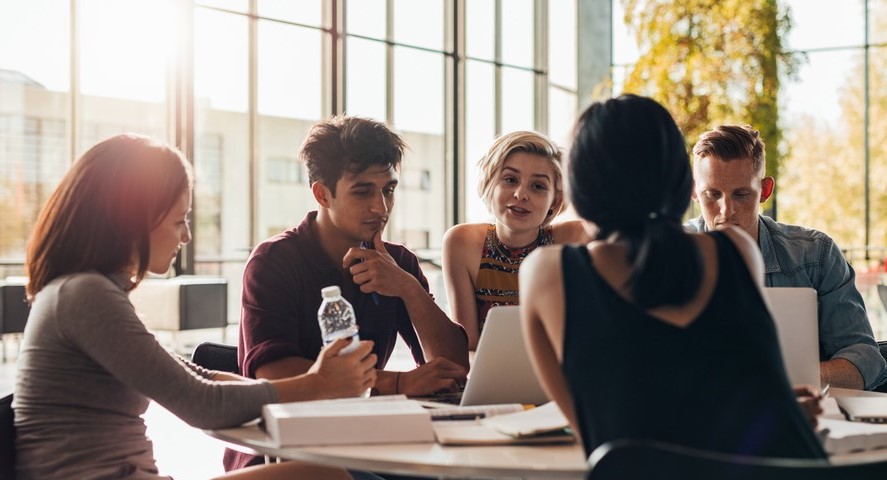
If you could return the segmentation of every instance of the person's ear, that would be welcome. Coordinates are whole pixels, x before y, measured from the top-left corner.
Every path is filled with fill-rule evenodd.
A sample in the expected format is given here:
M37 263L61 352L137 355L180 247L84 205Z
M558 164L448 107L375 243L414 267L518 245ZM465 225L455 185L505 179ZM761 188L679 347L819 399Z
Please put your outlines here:
M690 195L692 200L698 203L699 201L695 188L695 180L693 180L691 184L691 195Z
M564 200L564 195L562 191L556 193L555 197L548 211L547 218L553 217L555 213L560 211Z
M331 203L332 194L328 187L320 181L313 182L311 185L312 194L319 205L325 208L329 208Z
M775 187L775 180L772 176L767 176L762 179L762 187L761 192L760 203L764 203L769 199L773 192Z

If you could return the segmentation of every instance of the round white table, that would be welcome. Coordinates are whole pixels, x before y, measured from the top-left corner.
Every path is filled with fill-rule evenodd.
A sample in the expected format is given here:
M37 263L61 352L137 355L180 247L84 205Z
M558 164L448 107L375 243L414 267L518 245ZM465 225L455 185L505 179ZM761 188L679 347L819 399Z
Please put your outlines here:
M230 429L206 430L207 434L229 444L232 448L250 453L358 470L406 475L421 475L435 477L459 477L555 479L582 479L587 467L584 452L578 444L491 446L443 446L435 443L384 444L329 446L291 447L277 447L263 430L254 425Z

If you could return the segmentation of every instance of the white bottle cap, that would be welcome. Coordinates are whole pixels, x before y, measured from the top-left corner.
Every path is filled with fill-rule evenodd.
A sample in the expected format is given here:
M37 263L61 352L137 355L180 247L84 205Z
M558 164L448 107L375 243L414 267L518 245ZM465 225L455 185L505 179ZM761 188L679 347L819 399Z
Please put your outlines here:
M341 296L341 291L339 286L329 286L321 289L322 297L325 299L333 298Z

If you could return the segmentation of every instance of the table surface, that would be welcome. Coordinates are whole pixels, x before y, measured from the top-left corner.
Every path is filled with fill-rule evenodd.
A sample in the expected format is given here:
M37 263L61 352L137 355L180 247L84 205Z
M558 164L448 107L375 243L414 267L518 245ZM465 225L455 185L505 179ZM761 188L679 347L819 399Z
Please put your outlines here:
M583 450L578 444L486 446L444 446L434 443L388 444L294 447L277 447L265 432L255 424L231 429L207 430L207 434L229 444L237 450L312 463L385 473L467 477L511 477L549 479L583 479L587 466ZM887 460L887 449L831 456L830 461L837 464L883 460ZM832 388L830 392L832 396L887 396L881 393Z
M586 468L584 453L579 444L488 446L444 446L434 443L386 444L299 447L278 448L264 431L255 424L245 427L206 431L209 435L231 444L234 449L312 463L345 467L350 469L399 474L406 474L460 476L540 478L553 479L580 479Z

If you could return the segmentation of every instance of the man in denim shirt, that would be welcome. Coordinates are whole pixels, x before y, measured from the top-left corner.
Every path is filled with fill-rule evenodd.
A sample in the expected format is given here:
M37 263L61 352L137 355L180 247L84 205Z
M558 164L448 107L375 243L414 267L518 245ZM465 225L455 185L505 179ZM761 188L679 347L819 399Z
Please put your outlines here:
M764 143L750 126L720 126L703 134L693 150L695 186L692 196L700 205L703 215L689 221L688 228L699 232L720 229L730 225L738 226L756 239L761 249L766 271L765 284L769 287L812 287L817 291L819 304L820 372L822 383L845 388L872 389L887 379L887 367L875 341L862 298L855 286L855 273L834 242L828 235L818 231L780 223L759 214L759 205L771 196L775 183L774 178L764 176L765 166Z

